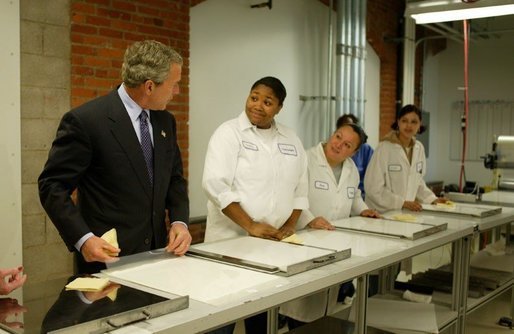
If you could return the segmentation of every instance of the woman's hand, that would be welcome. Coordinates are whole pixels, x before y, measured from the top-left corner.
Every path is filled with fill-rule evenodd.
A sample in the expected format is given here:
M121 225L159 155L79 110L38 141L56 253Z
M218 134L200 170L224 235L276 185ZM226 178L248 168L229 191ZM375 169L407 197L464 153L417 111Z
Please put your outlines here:
M376 211L372 209L365 209L367 210L363 210L360 214L360 216L364 217L377 218L382 218L382 216Z
M415 201L404 201L402 208L407 209L413 211L421 211L422 209L422 208L421 204Z
M447 198L443 197L439 197L430 204L444 203L447 203L449 200Z
M317 217L312 220L311 221L307 226L314 229L333 230L335 229L335 227L323 217Z
M283 233L277 229L270 225L266 223L259 223L253 222L249 229L248 230L249 235L262 238L276 240L281 240L282 238Z

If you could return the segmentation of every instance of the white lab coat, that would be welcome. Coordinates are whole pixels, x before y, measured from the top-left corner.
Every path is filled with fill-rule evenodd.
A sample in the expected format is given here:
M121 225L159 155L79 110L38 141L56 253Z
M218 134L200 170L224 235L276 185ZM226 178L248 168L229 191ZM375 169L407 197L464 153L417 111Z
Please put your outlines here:
M274 121L271 147L264 145L262 138L243 112L239 117L223 123L212 136L209 143L205 161L202 185L208 197L208 210L205 241L211 241L243 235L248 235L246 231L223 214L221 210L233 202L238 202L248 215L256 222L265 222L279 229L286 221L294 209L308 209L307 188L307 158L301 142L294 131Z
M329 221L346 218L352 215L358 215L364 210L368 209L362 198L361 193L358 187L360 178L358 170L352 159L346 159L343 163L340 179L336 180L331 167L328 163L323 148L323 143L319 143L317 146L313 147L307 151L308 163L309 193L308 191L309 206L309 210L303 210L297 225L298 229L304 228L310 221L316 217L322 216Z
M342 171L339 182L337 182L324 153L322 143L321 143L307 151L308 161L309 193L309 209L302 211L297 227L304 227L315 217L322 216L329 221L346 218L351 215L358 215L364 210L368 209L362 198L358 187L360 178L358 170L353 160L349 158L344 161ZM327 290L281 305L279 313L304 322L310 322L337 311L343 304L337 303L339 284Z
M417 200L423 203L431 203L437 198L434 194L427 186L423 178L426 172L426 161L424 148L421 142L416 140L412 148L412 163L409 163L406 153L400 144L385 140L380 142L372 157L367 169L364 181L364 185L366 194L366 204L371 208L381 212L398 209L402 208L404 201L412 201Z

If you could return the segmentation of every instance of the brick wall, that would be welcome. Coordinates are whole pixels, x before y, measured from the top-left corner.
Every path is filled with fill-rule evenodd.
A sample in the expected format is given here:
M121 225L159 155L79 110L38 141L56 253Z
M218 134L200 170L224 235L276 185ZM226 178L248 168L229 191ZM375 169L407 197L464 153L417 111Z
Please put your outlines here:
M184 58L180 88L180 94L176 96L168 108L177 119L179 144L184 162L184 171L187 177L188 161L189 77L189 0L74 0L71 4L71 102L72 106L77 106L98 96L104 95L120 84L120 71L124 52L127 46L137 41L147 39L154 39L169 45L179 52Z
M368 9L367 20L367 39L370 44L378 55L380 59L380 125L379 136L381 137L387 133L390 129L390 125L394 122L397 105L397 85L403 79L398 77L398 60L402 57L401 44L390 41L386 38L400 37L403 33L400 27L400 21L403 16L405 5L405 0L391 0L387 1L377 0L368 0L367 9Z

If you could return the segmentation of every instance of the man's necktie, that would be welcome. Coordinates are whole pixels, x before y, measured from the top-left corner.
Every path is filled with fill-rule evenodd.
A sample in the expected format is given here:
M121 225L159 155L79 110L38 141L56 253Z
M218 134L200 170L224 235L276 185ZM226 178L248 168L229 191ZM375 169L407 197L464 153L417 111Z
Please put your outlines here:
M144 156L146 163L150 182L153 186L153 148L150 135L148 123L148 117L147 113L143 110L139 116L140 122L141 141L141 145Z

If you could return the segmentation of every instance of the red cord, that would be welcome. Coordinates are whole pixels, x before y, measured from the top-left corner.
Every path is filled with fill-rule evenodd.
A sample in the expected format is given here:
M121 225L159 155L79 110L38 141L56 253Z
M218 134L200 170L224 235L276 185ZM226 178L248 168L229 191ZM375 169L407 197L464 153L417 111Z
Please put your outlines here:
M468 81L468 49L469 45L468 32L468 24L467 20L463 20L464 51L464 125L462 130L463 134L462 156L460 173L459 184L459 191L462 192L463 188L462 182L465 177L465 166L464 168L466 154L467 142L468 117L469 111Z

